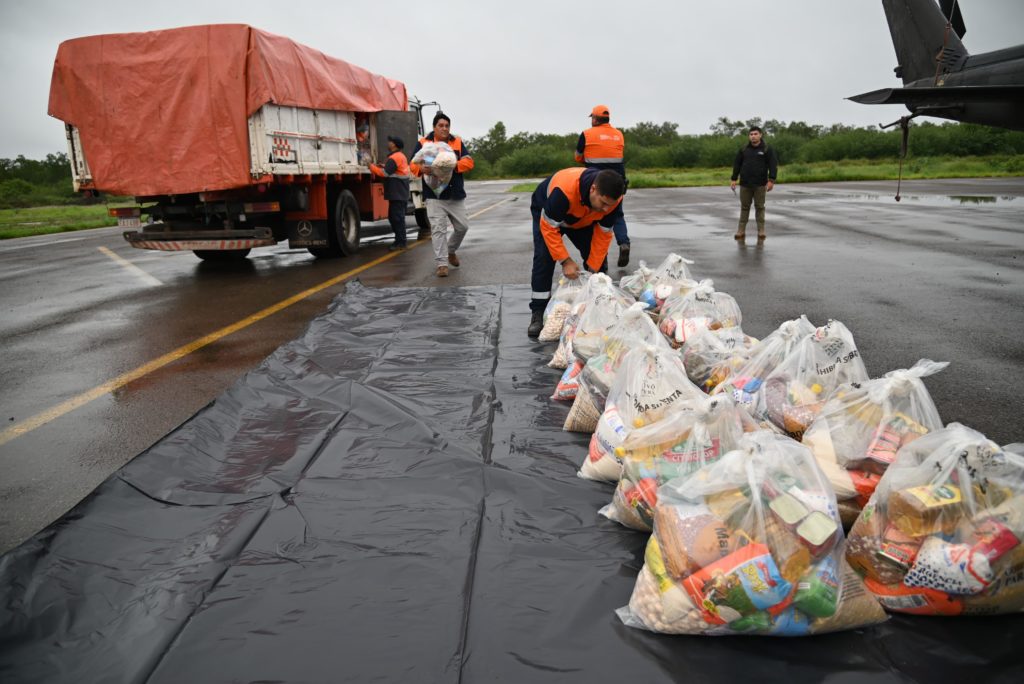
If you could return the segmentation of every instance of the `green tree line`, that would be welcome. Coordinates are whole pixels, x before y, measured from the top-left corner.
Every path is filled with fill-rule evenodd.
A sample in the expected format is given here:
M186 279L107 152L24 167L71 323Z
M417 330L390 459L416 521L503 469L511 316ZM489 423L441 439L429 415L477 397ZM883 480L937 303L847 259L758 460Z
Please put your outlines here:
M642 122L622 130L626 138L625 160L628 170L731 167L736 152L746 141L746 132L752 125L763 128L766 141L776 149L781 165L852 160L894 160L899 153L901 131L837 124L826 126L758 119L734 120L721 116L705 135L681 135L675 122ZM579 131L561 134L519 132L509 136L504 122L498 121L484 136L466 141L477 165L470 178L518 178L547 175L572 164ZM912 126L907 154L919 157L998 157L1001 171L1024 175L1024 133L971 124L923 122ZM94 200L73 193L67 154L54 152L42 160L32 160L20 155L14 159L0 159L0 208L89 203Z
M28 159L21 155L14 159L0 158L0 208L9 208L65 204L85 202L73 191L69 161L65 153L48 154L44 160Z
M828 126L760 119L736 120L720 117L705 135L681 135L675 122L642 122L622 130L626 140L625 162L628 169L655 169L731 167L737 150L747 142L746 134L750 127L759 126L763 129L766 141L775 148L781 165L859 159L896 159L902 142L899 129L881 130L876 127L859 127L836 124ZM572 164L579 131L563 135L519 132L509 136L503 121L499 121L484 136L466 141L476 163L473 177L520 177L546 175ZM1024 173L1024 133L971 124L925 122L911 126L907 156L1010 156L1008 171Z

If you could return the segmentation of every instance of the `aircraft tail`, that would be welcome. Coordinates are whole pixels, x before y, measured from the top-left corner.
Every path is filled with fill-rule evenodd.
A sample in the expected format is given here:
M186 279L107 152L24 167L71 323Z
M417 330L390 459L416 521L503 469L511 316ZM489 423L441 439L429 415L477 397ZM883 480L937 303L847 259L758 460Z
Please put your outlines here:
M937 75L958 69L969 55L960 38L963 33L963 25L956 2L946 2L955 27L947 31L947 18L935 0L882 0L898 61L896 72L905 85L924 79L935 80Z

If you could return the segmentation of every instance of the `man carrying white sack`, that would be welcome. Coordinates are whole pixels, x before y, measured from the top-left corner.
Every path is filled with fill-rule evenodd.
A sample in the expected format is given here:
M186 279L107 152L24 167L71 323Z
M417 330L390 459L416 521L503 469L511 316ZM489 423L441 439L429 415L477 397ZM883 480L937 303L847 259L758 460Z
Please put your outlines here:
M465 204L466 195L463 174L474 168L474 162L460 137L451 135L450 129L451 121L447 115L440 111L433 117L433 131L419 140L413 156L428 142L446 143L454 153L457 159L455 170L449 182L439 194L435 194L427 182L423 183L423 193L431 228L431 236L438 277L448 277L449 266L458 267L461 261L456 253L469 228ZM430 175L431 171L429 166L414 163L409 165L416 176ZM449 240L447 230L450 224L454 229Z

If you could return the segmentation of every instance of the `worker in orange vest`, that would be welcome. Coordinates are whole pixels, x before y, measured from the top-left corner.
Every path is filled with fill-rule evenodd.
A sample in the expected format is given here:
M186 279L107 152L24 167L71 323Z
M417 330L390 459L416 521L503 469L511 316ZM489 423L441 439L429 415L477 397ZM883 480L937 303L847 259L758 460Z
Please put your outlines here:
M529 337L538 337L543 327L543 316L551 294L551 286L556 262L562 265L563 275L570 279L578 279L580 266L571 257L563 242L563 234L579 250L585 268L592 272L607 270L607 254L613 235L613 225L622 217L621 199L625 189L625 179L615 171L574 167L557 172L540 183L533 194L531 204L534 249L531 282L532 291L530 305L532 314L528 330Z
M582 163L588 168L613 170L626 179L624 163L624 136L620 131L610 125L610 111L606 105L596 105L591 112L591 127L580 134L577 144L575 158L578 163ZM617 221L614 227L615 238L619 248L618 267L623 268L629 263L630 245L624 214Z
M450 133L451 121L445 112L438 111L433 118L433 130L419 141L413 152L413 157L428 142L446 143L453 151L457 159L457 165L449 183L438 196L426 182L423 186L423 194L431 229L431 237L435 260L437 277L448 277L450 266L459 267L461 263L457 253L469 228L464 181L463 174L474 168L474 161L462 139ZM414 163L409 165L416 176L432 173L430 167ZM449 224L453 228L450 240L447 231Z
M403 152L404 142L399 136L387 136L389 156L384 165L370 164L370 170L374 176L384 178L384 196L389 202L388 218L395 237L389 251L401 250L407 247L406 224L406 212L410 191L411 172L408 161Z

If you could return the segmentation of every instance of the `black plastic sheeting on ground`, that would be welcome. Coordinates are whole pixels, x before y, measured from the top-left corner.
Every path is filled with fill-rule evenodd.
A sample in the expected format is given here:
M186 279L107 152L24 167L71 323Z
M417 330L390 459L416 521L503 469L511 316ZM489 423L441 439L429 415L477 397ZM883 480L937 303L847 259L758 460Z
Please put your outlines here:
M576 477L589 437L560 430L569 406L548 399L560 372L545 367L554 347L529 340L526 287L372 290L353 282L301 338L282 347L213 403L123 468L65 517L0 560L0 679L6 682L526 682L861 681L1023 681L1022 617L893 619L874 629L805 638L664 636L626 628L612 611L628 602L647 538L598 516L613 488Z

